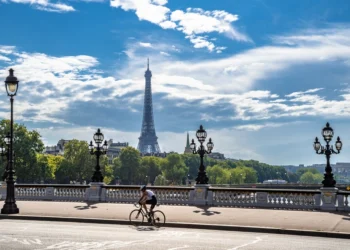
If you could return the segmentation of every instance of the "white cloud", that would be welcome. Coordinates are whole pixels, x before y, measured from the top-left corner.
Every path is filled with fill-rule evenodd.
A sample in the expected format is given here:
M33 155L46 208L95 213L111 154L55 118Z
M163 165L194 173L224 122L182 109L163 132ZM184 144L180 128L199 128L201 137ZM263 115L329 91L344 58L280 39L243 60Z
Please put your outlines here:
M166 52L161 51L160 54L166 56L170 56L170 54Z
M215 46L213 42L208 41L209 39L202 35L214 32L224 34L231 39L244 42L251 42L250 38L244 34L236 30L232 25L232 23L238 20L238 15L234 15L222 10L206 11L199 8L187 8L186 11L176 10L172 12L170 9L164 6L168 2L164 0L111 0L111 6L117 8L121 8L126 11L133 10L140 20L145 20L158 25L164 29L176 29L184 33L193 45L194 43L194 48L206 48L210 51L214 50ZM218 53L222 52L223 48L217 49Z
M141 47L146 47L151 48L152 46L152 44L150 43L145 43L141 42L139 43Z
M217 60L200 60L180 61L175 58L168 58L161 54L164 50L158 50L159 44L153 44L150 52L151 68L153 75L153 93L164 93L166 98L187 101L198 101L205 107L221 104L227 106L229 111L227 116L214 115L215 119L264 120L282 117L297 117L306 115L319 116L350 117L350 93L341 91L337 100L330 100L318 94L322 88L313 89L286 94L285 99L276 99L278 95L269 91L252 91L258 81L274 76L283 70L299 64L312 64L318 61L319 55L324 56L330 60L350 58L350 47L333 43L331 47L321 41L318 45L298 46L273 46L256 48L232 56ZM36 110L36 114L30 119L51 121L51 116L69 107L70 102L77 101L90 102L104 100L111 100L136 91L144 91L144 71L146 67L146 58L137 50L143 47L137 42L135 46L130 46L126 52L129 58L118 71L116 78L109 76L103 76L103 72L96 71L99 62L96 58L84 55L56 57L38 53L27 53L18 51L14 48L0 49L13 52L5 55L11 60L6 69L13 67L16 71L21 82L21 90L27 93L26 100L22 102L19 115L29 110ZM31 106L31 100L37 100L44 96L49 98L42 98L42 102ZM9 72L3 69L0 73L0 78L5 78ZM109 90L104 96L96 96L97 91ZM170 51L178 47L167 44L163 46ZM51 111L46 107L53 107ZM67 93L73 96L67 97ZM50 83L54 86L52 90Z
M7 1L15 3L29 4L35 8L39 10L41 10L51 12L56 12L60 13L69 12L75 11L75 10L72 6L61 3L52 3L48 1L50 0L7 0Z
M172 22L167 20L168 21L165 21L158 24L164 29L175 29L176 27L176 23Z
M189 38L191 43L195 44L194 45L194 48L206 48L210 51L214 51L212 50L216 47L215 46L212 42L207 41L205 37L200 36L196 36L192 35L193 36L188 36L185 38Z
M168 2L166 1L162 1L140 0L111 0L110 3L111 6L117 8L121 8L126 11L132 10L135 11L136 15L138 16L139 20L145 20L155 24L159 24L167 20L167 15L171 9L167 9L169 8L162 6Z
M0 53L5 54L10 54L14 52L15 51L15 47L13 46L8 46L0 45Z
M286 122L275 123L271 123L253 124L248 124L236 126L233 128L239 130L254 131L258 131L265 128L275 128L279 127L294 124L296 124L305 123L300 121L294 121L296 122L292 122L284 123Z
M0 55L0 61L11 61L11 59L5 56Z

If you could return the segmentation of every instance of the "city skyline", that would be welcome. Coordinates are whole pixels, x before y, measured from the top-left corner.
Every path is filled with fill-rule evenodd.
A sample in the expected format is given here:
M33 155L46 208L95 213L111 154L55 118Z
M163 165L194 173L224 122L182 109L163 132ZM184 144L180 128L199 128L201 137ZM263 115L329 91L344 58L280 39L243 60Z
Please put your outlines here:
M9 67L13 68L20 83L14 111L15 122L24 124L30 129L36 129L42 134L45 145L55 145L58 140L73 138L90 141L97 128L101 128L105 137L137 147L142 121L144 86L144 74L147 56L152 61L152 85L155 126L161 151L183 152L188 130L190 139L195 138L195 132L201 123L215 143L214 151L235 159L252 159L270 164L291 165L323 163L326 157L314 154L313 144L315 137L321 137L321 130L328 121L343 143L342 153L331 158L331 163L350 162L350 135L348 127L350 115L350 26L349 5L347 1L319 1L317 5L303 1L299 3L274 1L236 1L234 5L229 1L140 0L84 1L80 2L62 1L33 1L0 1L1 27L4 35L0 37L0 81L5 80ZM9 105L4 86L0 96L1 107L0 119L9 119ZM13 19L12 13L16 13L17 18Z

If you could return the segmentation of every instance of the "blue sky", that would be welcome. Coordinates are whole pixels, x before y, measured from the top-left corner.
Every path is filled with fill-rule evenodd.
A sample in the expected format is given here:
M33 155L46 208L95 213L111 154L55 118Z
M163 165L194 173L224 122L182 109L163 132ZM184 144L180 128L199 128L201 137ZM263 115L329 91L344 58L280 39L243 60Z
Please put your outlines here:
M141 128L144 85L144 73L148 56L153 76L152 83L155 124L161 151L184 151L187 130L193 138L196 130L202 123L215 143L215 150L235 159L254 159L272 164L308 164L325 162L324 157L315 154L312 147L315 136L321 136L321 130L328 120L344 143L343 152L331 158L333 162L350 162L350 136L349 130L350 104L350 1L262 0L117 0L61 1L39 0L0 0L0 31L0 79L5 79L11 66L20 81L20 87L15 102L15 119L29 128L39 130L46 145L55 145L60 138L90 140L96 129L100 127L106 138L116 141L126 141L136 148ZM9 118L9 103L5 90L0 93L0 118Z

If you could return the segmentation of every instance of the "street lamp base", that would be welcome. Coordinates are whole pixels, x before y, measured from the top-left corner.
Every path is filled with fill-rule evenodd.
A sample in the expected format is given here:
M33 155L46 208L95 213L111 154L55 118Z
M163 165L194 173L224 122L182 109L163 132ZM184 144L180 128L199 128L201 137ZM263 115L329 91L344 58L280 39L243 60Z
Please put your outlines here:
M1 210L1 214L17 214L19 213L19 209L16 204L17 203L5 203L3 208Z
M209 179L208 178L205 171L201 172L199 172L197 178L194 180L196 180L196 184L208 184Z
M333 174L331 173L325 173L324 176L324 180L322 181L323 187L330 188L334 188L336 184L336 182L333 177Z

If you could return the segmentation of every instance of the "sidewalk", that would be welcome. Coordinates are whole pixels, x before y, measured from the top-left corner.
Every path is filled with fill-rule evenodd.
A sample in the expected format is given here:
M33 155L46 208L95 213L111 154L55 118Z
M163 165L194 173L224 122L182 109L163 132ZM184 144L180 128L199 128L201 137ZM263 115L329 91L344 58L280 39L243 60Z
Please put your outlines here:
M213 207L207 208L203 207L187 206L161 205L154 210L160 209L165 213L168 226L188 227L219 229L251 231L298 234L318 236L326 236L327 233L334 236L336 234L344 234L350 239L350 212L329 212L307 211L263 209L243 208ZM128 221L130 211L136 208L131 204L101 203L69 202L22 201L17 201L17 205L20 210L20 215L1 215L0 219L19 219L24 216L27 219L32 219L28 217L46 217L40 219L51 220L47 217L59 217L63 221L67 218L75 219L74 221L103 223L103 220L114 220L111 222L124 224ZM2 207L5 202L1 201L0 206Z

